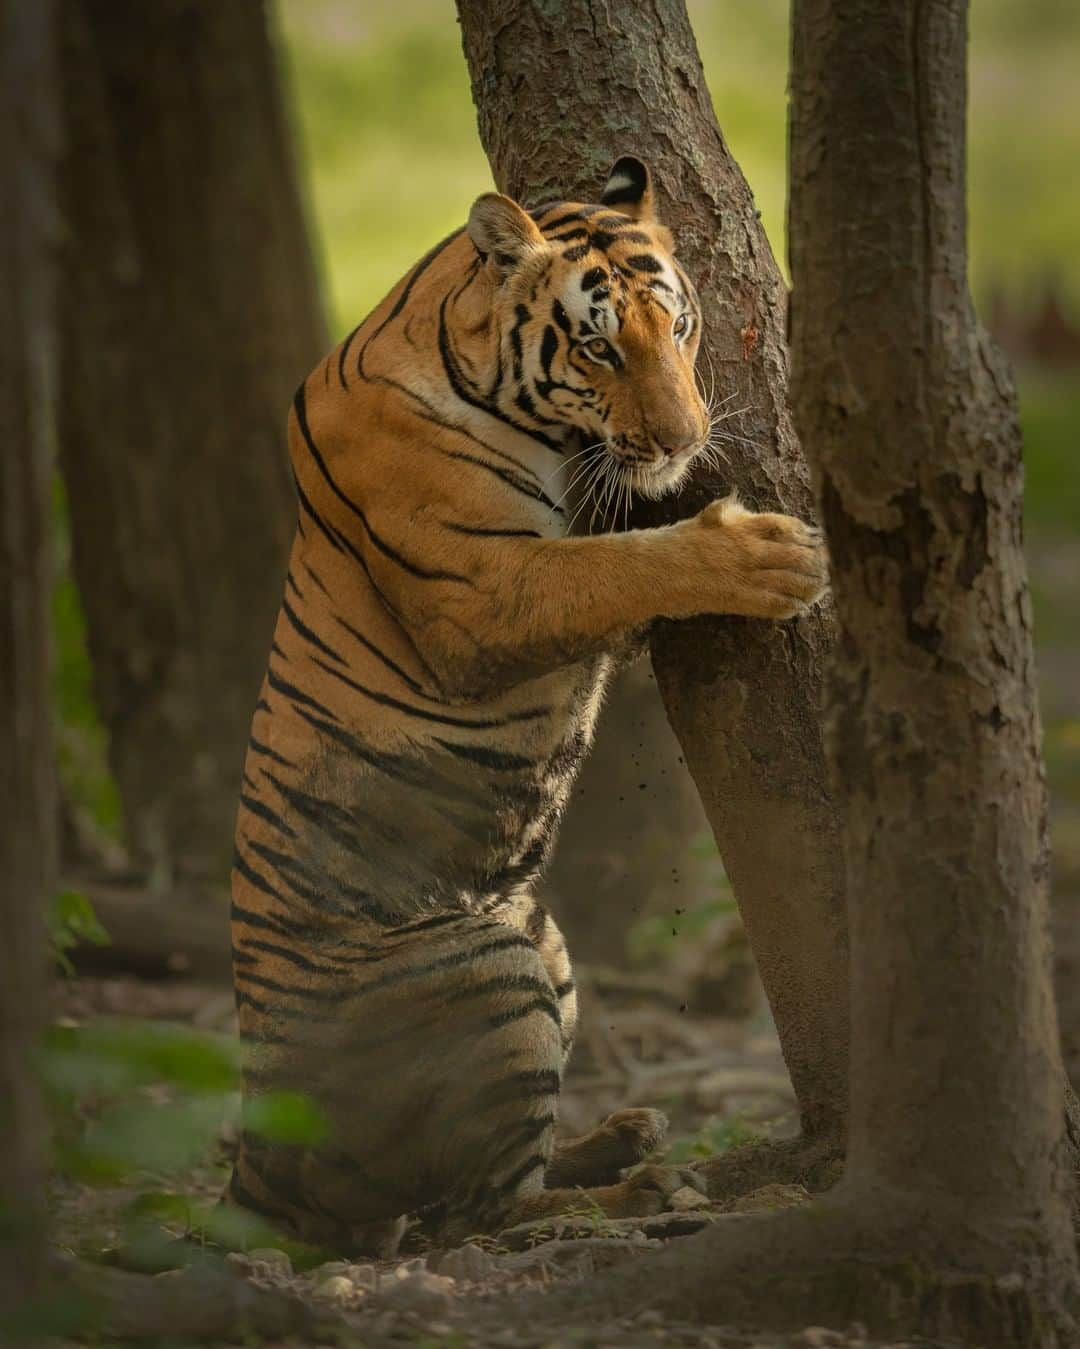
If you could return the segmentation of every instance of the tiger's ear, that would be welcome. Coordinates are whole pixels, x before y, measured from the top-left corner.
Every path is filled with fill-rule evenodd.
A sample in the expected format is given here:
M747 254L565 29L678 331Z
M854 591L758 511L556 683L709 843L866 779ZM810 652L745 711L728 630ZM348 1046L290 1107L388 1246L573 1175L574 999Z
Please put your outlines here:
M467 226L468 235L483 259L489 260L498 274L504 277L514 270L530 255L546 247L543 235L531 217L515 202L507 196L496 193L486 193L477 198L471 209Z
M651 174L647 166L634 156L623 156L614 164L600 198L602 204L611 207L632 218L645 222L655 220Z

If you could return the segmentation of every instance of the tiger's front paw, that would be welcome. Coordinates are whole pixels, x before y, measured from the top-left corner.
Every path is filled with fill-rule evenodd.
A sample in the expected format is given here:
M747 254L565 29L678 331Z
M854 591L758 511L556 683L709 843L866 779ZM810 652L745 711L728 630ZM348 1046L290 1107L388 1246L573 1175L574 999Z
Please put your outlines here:
M711 560L712 611L783 620L803 612L824 594L828 585L828 559L820 529L791 516L773 513L755 513L745 509L733 497L710 504L692 521L701 531L700 538Z

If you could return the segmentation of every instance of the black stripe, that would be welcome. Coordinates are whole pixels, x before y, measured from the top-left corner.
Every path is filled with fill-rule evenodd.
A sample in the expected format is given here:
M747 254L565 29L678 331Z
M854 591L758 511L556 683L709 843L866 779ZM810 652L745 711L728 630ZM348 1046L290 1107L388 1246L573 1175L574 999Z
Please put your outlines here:
M267 757L284 766L293 767L292 763L278 752L256 740L254 736L249 736L248 744L250 749L260 756Z
M262 929L290 939L294 934L289 925L282 920L278 919L271 915L262 914L246 909L233 899L230 910L230 922L242 922L250 927Z
M464 377L452 348L446 318L446 309L449 296L445 296L441 304L439 314L438 345L445 373L453 391L460 399L540 442L558 453L564 453L564 447L558 442L537 429L513 419L494 404L469 392L465 385Z
M561 1028L561 1017L557 1006L548 998L539 996L513 1009L497 1014L491 1015L488 1019L488 1024L491 1029L500 1029L516 1021L524 1019L535 1012L543 1012L557 1027Z
M295 837L295 833L289 825L274 811L261 801L242 792L239 798L241 804L249 811L267 823L287 837ZM255 783L250 784L254 789Z
M636 270L651 273L660 273L663 269L663 265L657 258L650 254L637 254L625 259L623 264Z
M338 370L340 383L343 390L347 390L347 383L345 373L345 365L349 350L353 341L366 319L355 326L348 335L342 344L339 355Z
M488 768L504 771L518 771L537 768L537 761L530 757L493 749L487 746L456 743L435 735L434 741L455 756Z
M234 979L277 994L302 998L318 1002L341 1002L351 995L350 988L313 988L302 984L286 985L262 975L241 968L234 971Z
M254 887L287 907L287 900L261 874L254 870L242 855L238 848L234 848L233 866L236 871Z
M295 706L307 706L336 722L340 721L339 717L330 709L283 679L275 673L272 667L268 665L266 675L267 681L273 690L290 699Z
M461 574L440 570L429 570L405 557L384 540L371 526L363 510L343 492L332 475L314 441L307 421L305 388L302 383L294 398L294 409L304 442L327 484L335 495L360 521L373 545L390 560L412 575L424 580L447 580L474 586L472 579Z
M402 291L387 317L383 319L374 332L364 343L358 355L357 366L358 375L364 376L363 363L367 348L402 311L416 283L427 269L448 246L464 232L464 227L460 227L430 249L413 268L406 281Z
M316 906L320 904L324 895L311 881L310 874L299 860L294 857L255 840L247 840L248 846L258 857L273 868L278 878L300 898ZM298 880L296 872L301 876Z
M433 929L453 923L457 923L469 919L476 919L478 915L471 913L453 913L433 916L395 929L387 936L400 936Z
M332 976L346 972L309 959L301 953L293 949L261 940L248 940L245 944L247 949L260 951L277 956L305 971L312 973Z
M575 989L575 980L571 977L554 987L554 992L560 1000Z
M426 410L411 409L414 415L444 430L449 430L481 447L487 452L506 462L525 479L534 481L538 488L543 486L543 481L538 474L514 456L493 446L467 428L437 416L433 410L425 405Z
M497 1186L495 1193L501 1196L516 1189L524 1179L538 1169L546 1168L548 1160L547 1155L540 1153L534 1153L527 1158L514 1172Z
M540 531L529 529L513 529L476 527L448 521L437 522L444 528L463 535L482 537L525 537L542 538Z
M554 1006L551 1000L552 988L548 979L526 974L513 974L508 972L487 979L468 984L458 989L448 998L448 1002L458 1002L492 993L529 992L545 996L550 1006Z
M282 603L282 609L295 631L306 641L329 656L343 666L347 663L344 658L331 647L305 623L299 617L288 602L288 598L284 597Z
M477 729L497 729L512 724L539 719L548 715L550 710L546 708L529 709L500 718L480 719L469 719L428 711L367 687L317 658L313 658L313 663L354 690L380 705L392 707L416 718L440 724Z
M343 552L344 548L335 531L332 530L315 509L303 489L294 471L293 479L299 502L302 508L336 551Z
M476 457L461 451L448 450L438 446L431 446L447 457L474 464L485 469L513 488L533 501L537 501L548 507L550 511L564 515L563 509L554 502L539 488L535 490L526 482L518 481L515 475L495 465L491 465Z
M384 653L355 627L335 612L334 617L336 622L387 668L397 675L416 693L428 698L432 701L439 702L440 700L425 693L421 685L415 680L400 666Z

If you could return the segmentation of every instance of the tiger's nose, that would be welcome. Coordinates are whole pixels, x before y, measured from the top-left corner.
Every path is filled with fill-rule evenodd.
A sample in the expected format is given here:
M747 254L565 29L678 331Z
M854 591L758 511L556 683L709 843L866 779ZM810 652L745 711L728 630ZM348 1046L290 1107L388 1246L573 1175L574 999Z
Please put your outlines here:
M697 436L692 430L686 431L670 429L654 437L656 445L666 457L674 457L690 450L697 444Z

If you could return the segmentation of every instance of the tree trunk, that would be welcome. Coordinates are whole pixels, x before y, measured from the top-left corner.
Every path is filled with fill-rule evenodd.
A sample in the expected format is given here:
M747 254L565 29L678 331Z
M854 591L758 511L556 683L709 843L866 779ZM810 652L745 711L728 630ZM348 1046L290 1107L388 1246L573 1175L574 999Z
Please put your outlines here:
M1025 1271L1064 1265L1070 1244L1064 1195L1063 1085L1048 949L1048 840L1030 605L1022 546L1022 452L1011 374L976 319L967 286L965 191L966 0L795 0L792 87L790 234L794 291L792 339L796 420L813 460L831 554L839 633L830 673L827 736L833 780L843 801L853 963L852 1090L848 1190L853 1203L899 1188L917 1200L938 1240L955 1233L951 1262Z
M808 477L786 408L785 291L742 174L728 152L713 113L683 0L656 0L652 5L594 0L458 0L482 139L500 188L529 203L562 198L595 199L615 158L632 152L652 165L663 217L674 229L680 257L698 288L704 310L705 366L729 408L743 410L724 425L735 437L725 444L730 469L722 475L701 473L673 504L638 510L637 523L658 523L671 511L687 515L735 487L752 507L812 514ZM847 958L843 879L836 816L829 799L819 724L822 663L830 643L831 619L825 610L787 626L723 617L662 626L652 641L653 662L668 714L705 807L747 928L800 1106L804 1135L835 1156L844 1132L847 1057Z
M627 937L634 923L661 911L690 906L708 897L704 865L694 852L695 839L708 828L701 805L647 666L642 661L621 672L611 686L594 744L568 806L553 862L544 880L542 897L551 907L577 961L620 966L628 962Z
M1068 1214L1062 1078L1047 945L1046 832L1029 606L1020 536L1022 475L1019 437L1009 373L975 321L967 289L964 204L965 0L796 0L793 18L790 222L796 421L813 458L831 556L840 636L830 662L826 739L831 778L843 815L852 962L852 1065L848 1163L843 1183L823 1199L789 1213L740 1216L591 1291L588 1302L632 1311L647 1301L715 1321L791 1326L863 1320L876 1335L918 1333L981 1345L1063 1349L1077 1343L1075 1254Z
M31 1063L44 1014L44 913L54 887L55 848L48 659L48 601L50 586L47 517L49 490L48 408L50 400L56 211L52 180L59 131L55 115L54 6L47 0L32 5L4 0L0 8L0 266L6 300L5 322L0 327L0 646L0 1052L0 1325L16 1329L42 1291L45 1268L43 1157L44 1121Z
M155 882L225 880L244 747L278 605L296 517L285 449L284 424L290 393L327 344L263 5L257 0L73 0L63 7L63 84L68 146L60 184L68 239L64 254L59 439L72 523L74 571L84 605L99 708L108 731L129 846Z

